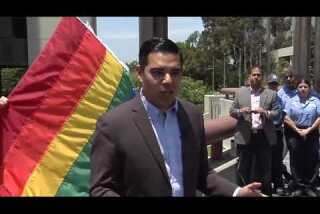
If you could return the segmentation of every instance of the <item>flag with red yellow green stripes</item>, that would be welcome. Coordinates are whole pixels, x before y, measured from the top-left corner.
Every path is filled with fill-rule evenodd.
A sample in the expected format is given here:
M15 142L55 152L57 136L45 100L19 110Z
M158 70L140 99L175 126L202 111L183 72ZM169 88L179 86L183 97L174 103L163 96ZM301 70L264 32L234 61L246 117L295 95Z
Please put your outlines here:
M133 97L132 86L126 66L96 37L92 30L75 17L66 17L61 20L53 34L42 51L11 93L10 92L8 105L1 113L1 127L2 151L4 158L1 165L2 177L1 195L22 196L88 196L90 165L89 159L90 151L90 142L95 129L96 122L100 115L121 103Z

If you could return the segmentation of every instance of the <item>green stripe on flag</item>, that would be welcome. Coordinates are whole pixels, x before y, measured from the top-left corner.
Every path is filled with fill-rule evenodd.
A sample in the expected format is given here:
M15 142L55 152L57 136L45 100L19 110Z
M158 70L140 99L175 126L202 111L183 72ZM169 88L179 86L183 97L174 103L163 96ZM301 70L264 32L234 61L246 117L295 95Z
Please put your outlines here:
M90 137L89 141L84 147L78 158L73 165L69 171L56 194L56 196L89 196L89 189L90 167L90 163L91 137ZM109 110L126 101L132 98L133 94L133 87L128 74L127 71L124 70L122 77L115 95L113 98L111 103L108 109Z

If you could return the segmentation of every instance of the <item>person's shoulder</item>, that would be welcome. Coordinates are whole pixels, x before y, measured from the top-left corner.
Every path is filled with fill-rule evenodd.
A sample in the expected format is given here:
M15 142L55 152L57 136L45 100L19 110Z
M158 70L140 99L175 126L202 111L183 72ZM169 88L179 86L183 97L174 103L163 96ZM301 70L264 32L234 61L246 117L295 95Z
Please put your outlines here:
M249 87L242 87L240 88L236 91L235 96L238 96L245 93L249 93L250 91Z
M238 92L246 92L250 91L250 87L243 87L239 88Z
M115 107L110 109L104 113L102 115L100 118L101 121L117 121L121 119L122 118L126 118L133 107L136 105L138 97L135 97Z
M315 94L311 94L310 99L312 101L318 104L319 104L320 100L319 101L319 96Z
M265 92L275 94L277 92L268 88L264 88L264 90Z
M319 99L320 97L320 93L315 90L312 90L310 94L312 95L310 96L315 98L313 99Z
M268 88L263 88L263 93L266 93L268 97L269 96L272 96L277 97L277 92Z
M289 103L292 102L300 102L300 98L299 98L298 94L297 94L293 96L288 98L287 102Z
M284 91L283 86L277 91L277 95L280 97L282 97L284 93Z
M283 84L278 91L278 93L283 93L284 91L285 86Z
M181 106L186 110L190 110L194 112L200 112L200 108L199 105L197 105L189 101L188 101L178 98L177 101L178 99L178 104L179 102Z

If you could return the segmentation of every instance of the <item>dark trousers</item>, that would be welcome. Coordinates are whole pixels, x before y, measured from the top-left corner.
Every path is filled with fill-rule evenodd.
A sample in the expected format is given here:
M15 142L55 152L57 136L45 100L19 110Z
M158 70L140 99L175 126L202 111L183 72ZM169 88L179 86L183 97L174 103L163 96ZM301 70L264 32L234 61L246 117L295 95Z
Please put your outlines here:
M298 133L287 127L286 132L288 146L290 157L290 167L294 182L296 188L309 187L314 187L314 181L318 174L318 160L319 152L318 154L319 146L319 134L317 129L311 133L308 134L306 139L301 138Z
M250 141L247 145L238 145L238 151L239 159L237 167L238 184L241 186L246 185L254 181L261 182L263 187L261 189L264 194L271 195L271 147L268 142L266 137L262 130L256 134L252 134Z
M272 176L272 181L274 185L275 188L283 187L282 173L283 171L283 161L282 163L283 157L283 149L284 145L283 138L283 133L282 129L276 131L277 137L277 144L273 146L272 147L272 168L271 172Z

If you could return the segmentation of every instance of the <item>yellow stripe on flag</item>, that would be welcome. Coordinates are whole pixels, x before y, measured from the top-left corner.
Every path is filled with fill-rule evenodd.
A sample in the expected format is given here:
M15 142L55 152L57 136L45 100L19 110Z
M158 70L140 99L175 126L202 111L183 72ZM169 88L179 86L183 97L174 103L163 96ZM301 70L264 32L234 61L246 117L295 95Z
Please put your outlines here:
M95 130L96 121L100 115L107 110L115 94L123 72L123 68L110 52L108 52L98 73L94 82L78 105L74 112L66 122L60 131L52 141L49 146L43 157L29 178L24 188L22 195L25 196L53 196L55 195L69 170L77 159L82 150Z

